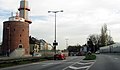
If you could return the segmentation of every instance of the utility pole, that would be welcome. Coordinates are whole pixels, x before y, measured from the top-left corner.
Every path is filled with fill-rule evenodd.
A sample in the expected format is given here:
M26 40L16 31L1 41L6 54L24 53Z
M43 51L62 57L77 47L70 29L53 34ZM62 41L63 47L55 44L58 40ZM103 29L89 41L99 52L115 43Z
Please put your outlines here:
M63 12L63 10L59 10L61 11L48 11L48 13L54 13L55 15L55 38L53 44L55 52L56 55L56 47L58 44L58 42L56 40L56 14L59 12Z

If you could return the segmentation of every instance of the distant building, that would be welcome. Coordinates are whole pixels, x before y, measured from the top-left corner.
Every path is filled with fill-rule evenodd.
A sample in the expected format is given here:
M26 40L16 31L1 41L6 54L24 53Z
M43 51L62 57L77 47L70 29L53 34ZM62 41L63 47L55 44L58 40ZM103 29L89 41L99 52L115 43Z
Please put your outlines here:
M33 53L39 53L40 49L39 47L41 47L37 44L30 44L30 51L31 55Z
M40 49L43 50L48 50L48 44L45 40L41 39L39 43L40 43Z
M52 52L48 52L52 50L52 46L44 40L42 39L39 40L35 38L30 36L29 38L30 48L30 54L33 55L36 53L36 54L39 53L43 56L46 54L50 54Z
M40 44L40 50L52 50L53 48L53 46L49 43L42 39L38 40L41 42L39 42Z

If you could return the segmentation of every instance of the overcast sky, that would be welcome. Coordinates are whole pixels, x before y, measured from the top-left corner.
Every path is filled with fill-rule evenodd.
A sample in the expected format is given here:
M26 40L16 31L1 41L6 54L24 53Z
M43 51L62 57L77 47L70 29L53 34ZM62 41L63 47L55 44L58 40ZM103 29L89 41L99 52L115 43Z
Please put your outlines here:
M115 42L119 42L120 40L120 0L28 0L29 2L29 6L31 9L31 11L29 13L30 19L32 20L32 24L30 24L30 35L35 37L38 39L43 39L52 44L52 43L54 39L54 14L52 13L48 13L48 11L60 10L64 10L65 11L61 13L57 13L57 40L59 43L58 49L62 49L66 48L66 43L65 39L67 38L68 40L68 44L70 45L74 45L78 44L82 45L86 43L87 37L91 34L100 34L101 27L102 27L104 23L107 24L108 28L111 32L111 34ZM10 13L13 12L15 13L19 7L20 0L0 0L0 41L2 41L2 37L3 21L7 21L10 16Z

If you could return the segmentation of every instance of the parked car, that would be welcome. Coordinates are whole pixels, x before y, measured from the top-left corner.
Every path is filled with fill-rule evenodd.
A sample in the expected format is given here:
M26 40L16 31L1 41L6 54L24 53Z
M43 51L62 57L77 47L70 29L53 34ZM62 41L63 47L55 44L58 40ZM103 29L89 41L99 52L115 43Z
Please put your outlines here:
M41 57L41 54L39 53L34 53L33 56L36 57Z
M57 60L62 60L66 59L66 57L64 53L60 52L59 52L54 55L54 59L56 60L59 59Z
M100 54L100 51L97 51L94 53L99 54Z

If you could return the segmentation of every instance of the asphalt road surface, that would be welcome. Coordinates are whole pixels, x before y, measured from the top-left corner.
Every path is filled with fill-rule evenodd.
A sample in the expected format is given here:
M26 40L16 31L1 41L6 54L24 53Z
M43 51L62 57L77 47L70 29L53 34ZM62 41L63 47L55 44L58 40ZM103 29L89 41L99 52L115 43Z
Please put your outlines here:
M67 59L65 60L53 60L40 62L28 64L16 66L4 68L0 69L1 70L87 70L93 65L95 61L91 61L81 60L85 57L83 56L75 56L71 57L67 57Z
M97 54L97 59L95 63L89 70L120 70L120 55L110 54L99 54L98 56Z

